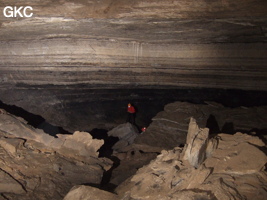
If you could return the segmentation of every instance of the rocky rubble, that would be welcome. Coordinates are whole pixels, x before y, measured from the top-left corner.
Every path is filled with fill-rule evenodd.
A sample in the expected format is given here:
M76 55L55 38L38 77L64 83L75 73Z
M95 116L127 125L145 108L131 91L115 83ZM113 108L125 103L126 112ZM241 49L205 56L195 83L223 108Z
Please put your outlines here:
M245 108L232 109L224 108L217 104L211 103L207 105L196 105L178 102L165 106L165 111L160 114L166 119L173 119L178 128L180 122L188 123L184 147L179 147L180 141L173 141L177 145L173 148L164 150L161 145L151 146L147 140L139 144L140 138L146 139L152 133L146 132L141 135L137 134L131 124L123 124L108 132L108 136L119 137L120 141L113 148L113 156L120 160L119 166L112 171L110 183L118 186L113 193L101 190L91 186L98 185L101 181L103 172L109 170L112 164L110 160L105 158L98 158L98 150L104 141L94 140L89 133L78 131L71 135L57 134L57 138L44 134L41 130L37 130L31 127L22 119L1 111L0 118L0 199L20 199L24 200L37 199L62 199L66 200L77 199L85 200L90 199L152 200L170 200L174 199L191 200L245 200L249 199L264 200L267 194L267 177L266 168L267 158L266 154L267 150L265 143L255 135L237 132L231 135L226 133L212 134L219 130L225 130L225 123L234 123L234 130L246 128L252 134L257 134L253 128L264 129L265 107L259 107L252 110ZM175 135L175 129L169 124L170 120L162 120L162 125L155 134L160 141L156 144L167 144L162 140L170 133ZM174 110L178 106L183 105L189 109ZM147 130L156 128L153 123ZM188 117L192 112L197 118ZM164 130L166 135L157 135ZM246 121L242 122L238 117ZM217 116L216 112L222 114Z
M158 113L156 117L154 117L152 122L145 133L140 135L133 134L134 127L128 128L132 125L123 124L113 129L112 131L114 135L120 135L120 138L135 138L134 142L128 142L122 139L112 148L115 150L112 155L117 157L120 161L120 165L113 170L110 183L117 185L121 183L127 178L135 174L137 170L144 165L148 164L153 159L164 149L171 149L180 146L186 145L186 151L183 159L186 160L196 167L211 154L218 144L218 140L214 138L210 138L209 134L213 135L222 131L232 134L239 130L244 132L256 134L257 130L265 130L266 126L265 121L267 121L266 114L267 108L263 107L245 108L247 107L232 108L228 108L214 102L206 102L206 105L197 104L199 105L184 102L177 102L166 105L164 111ZM188 130L188 125L192 115L197 120L191 119L193 120ZM200 127L209 127L207 128L200 129L196 122L197 121ZM198 140L200 141L197 143L192 143ZM124 174L120 172L124 170ZM193 144L198 145L200 146L194 146ZM258 129L253 128L258 127ZM194 156L189 156L190 154Z
M115 191L117 195L86 186L77 186L73 188L64 200L79 199L90 199L94 194L96 199L107 197L111 199L132 200L175 200L179 199L184 200L198 200L202 199L209 200L247 200L249 199L262 200L266 199L267 193L267 175L266 168L267 158L266 154L267 150L265 143L257 137L238 132L232 135L222 133L212 136L208 135L209 128L200 128L195 119L191 117L185 147L176 147L171 150L162 150L158 156L147 165L139 169L136 174L129 178L118 186ZM133 148L131 145L127 148Z
M214 138L209 140L205 137L206 133L206 128L203 129L199 128L194 119L191 119L185 148L176 147L172 150L163 150L160 155L148 165L143 167L132 177L119 186L116 190L120 199L126 200L134 199L169 200L174 199L193 200L202 199L209 200L231 200L229 199L240 200L251 199L264 200L267 195L267 176L265 166L267 161L267 157L263 150L266 152L266 147L264 143L256 137L241 133L237 133L233 135L219 134Z
M89 133L78 131L71 135L64 135L58 134L57 138L47 135L41 130L35 129L30 126L22 119L9 114L2 110L0 116L0 191L1 195L4 199L21 200L29 200L36 199L40 200L55 199L62 199L72 186L80 184L100 184L104 170L108 170L113 162L105 158L98 158L98 154L97 150L102 146L103 140L94 140Z
M110 178L110 184L117 186L129 177L135 174L138 169L147 164L157 156L157 153L161 151L161 149L156 147L152 147L147 145L143 145L133 144L134 140L140 135L136 126L129 123L124 123L114 128L108 132L108 136L118 137L119 141L111 148L114 150L112 155L119 160L119 165L112 170L112 174Z

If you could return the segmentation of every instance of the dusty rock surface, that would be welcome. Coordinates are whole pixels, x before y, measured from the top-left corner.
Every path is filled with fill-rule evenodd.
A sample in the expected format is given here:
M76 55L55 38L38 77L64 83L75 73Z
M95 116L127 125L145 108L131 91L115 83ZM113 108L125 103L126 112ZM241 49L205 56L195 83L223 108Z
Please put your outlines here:
M185 144L187 135L188 126L191 116L195 118L200 127L208 127L210 134L219 133L228 133L232 134L238 131L240 131L244 133L255 132L262 130L266 130L267 112L267 106L255 107L246 107L228 108L214 102L206 102L206 104L194 104L186 102L175 102L165 105L164 111L160 112L154 117L152 122L147 129L145 133L136 138L135 144L144 144L156 147L161 147L164 149L171 149L177 146Z
M116 200L118 199L116 195L99 189L93 187L81 185L82 186L74 186L69 193L65 196L63 200Z
M73 135L64 135L58 134L58 138L53 137L46 134L40 130L35 129L28 125L25 120L16 117L6 112L1 112L0 117L0 189L1 197L8 199L29 200L36 199L40 200L55 199L62 199L72 186L80 184L100 184L104 170L108 170L112 164L111 160L104 158L98 158L97 151L104 142L100 140L94 140L89 133L76 131Z
M208 138L203 136L203 131L206 132L207 128L200 128L195 119L191 118L189 126L187 139L185 147L176 147L171 150L162 150L160 154L147 165L139 169L136 174L129 178L118 186L115 191L116 195L85 186L78 186L74 188L68 193L67 197L75 196L75 198L86 199L86 197L95 194L97 198L108 196L112 199L131 200L174 200L178 199L187 200L197 200L201 199L210 200L246 200L250 199L261 200L265 200L267 193L267 174L266 169L267 157L266 153L267 151L266 144L257 137L238 132L232 135L226 134L219 134ZM149 149L149 147L141 146L137 148Z
M222 200L231 200L229 199L242 200L248 199L265 200L267 193L267 176L265 166L267 161L266 150L266 146L261 140L254 136L250 136L246 134L237 133L233 135L220 134L214 138L218 142L218 146L214 145L211 152L209 145L201 146L202 141L198 140L194 141L192 146L196 147L195 151L199 157L201 152L205 152L209 155L197 166L193 163L188 162L189 158L195 155L189 155L185 156L190 147L188 144L184 149L177 147L170 151L163 150L159 156L147 165L138 170L136 174L120 185L116 190L121 199L152 199L163 200L178 199L195 200L199 199ZM191 121L189 130L196 129L195 121ZM192 137L195 132L191 132Z

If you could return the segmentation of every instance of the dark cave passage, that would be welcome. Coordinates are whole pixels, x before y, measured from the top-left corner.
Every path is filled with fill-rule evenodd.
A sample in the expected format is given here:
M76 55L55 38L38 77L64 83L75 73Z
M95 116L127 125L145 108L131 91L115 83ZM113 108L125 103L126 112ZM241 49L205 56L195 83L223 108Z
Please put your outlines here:
M54 136L58 132L65 134L69 134L76 130L96 130L104 129L108 130L113 127L126 122L127 118L127 103L132 102L137 110L135 122L138 128L147 127L152 121L151 119L159 112L163 110L165 105L177 101L181 101L199 104L203 104L207 101L213 101L221 104L224 106L233 108L243 106L247 107L267 105L267 92L261 91L228 90L218 89L137 89L122 89L91 89L81 85L70 87L66 90L59 86L60 90L57 97L61 102L67 102L63 105L51 105L52 109L45 112L39 107L42 103L49 105L49 101L36 104L32 102L30 106L34 107L35 113L39 110L40 114L38 115L30 113L31 107L28 107L29 103L20 104L16 106L9 102L4 102L0 101L0 107L6 110L10 113L23 118L33 127L42 129L47 133ZM34 95L41 96L47 96L41 92L51 90L48 88L45 90L32 90L33 94L29 93L27 98L34 98ZM231 124L226 124L224 130L231 131ZM216 127L212 127L212 131L216 131ZM51 118L55 113L57 117ZM43 99L38 99L39 103ZM72 98L75 93L75 99ZM56 125L52 125L51 122Z
M55 126L47 122L42 116L38 115L36 115L25 110L24 109L14 105L8 105L0 101L0 108L5 110L11 114L22 118L26 120L27 121L29 125L33 126L35 128L41 129L46 133L52 136L57 136L55 135L59 133L64 134L72 134L63 128L58 126Z
M54 91L53 88L43 88L43 90L31 89L24 103L22 100L15 106L9 106L10 104L14 105L16 102L7 102L3 100L0 103L0 107L15 115L19 116L27 120L30 125L41 128L47 127L53 129L46 123L57 125L61 133L73 132L77 130L83 130L104 129L108 130L118 125L126 122L127 118L127 104L131 102L134 104L137 110L135 122L138 128L147 127L152 121L151 119L159 112L163 110L165 105L177 101L181 101L199 104L203 104L207 101L213 101L232 108L242 106L246 107L267 105L267 92L259 91L230 90L216 89L187 89L183 88L179 89L127 89L123 88L117 89L90 89L88 86L79 85L69 86L67 90L62 86L58 86L58 92ZM55 94L49 100L41 98L49 95L53 90ZM59 99L60 104L53 104L53 98ZM40 105L44 105L50 109L43 109ZM29 99L34 99L29 105ZM40 116L32 114L33 111ZM19 93L24 91L16 91Z
M94 129L90 131L87 131L92 135L93 139L103 139L104 141L104 143L98 151L99 153L99 157L105 157L110 158L112 154L112 147L115 143L119 141L119 138L110 136L109 137L107 133L108 131L104 129Z
M108 136L107 132L109 132L107 130L103 129L94 129L88 132L92 135L93 139L102 139L104 140L104 144L102 145L98 151L99 153L99 157L104 157L108 158L113 161L113 166L108 170L103 173L102 181L98 187L104 190L111 191L113 191L115 188L117 186L109 183L112 173L112 171L120 165L120 161L116 156L112 156L113 150L112 151L112 146L117 142L119 141L119 138L111 136Z

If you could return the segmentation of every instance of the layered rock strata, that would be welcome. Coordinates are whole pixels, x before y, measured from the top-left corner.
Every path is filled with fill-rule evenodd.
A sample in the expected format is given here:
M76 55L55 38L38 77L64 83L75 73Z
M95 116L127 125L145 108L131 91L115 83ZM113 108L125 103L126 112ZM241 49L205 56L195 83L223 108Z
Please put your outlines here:
M2 110L0 116L0 174L1 178L0 183L0 194L7 199L20 199L24 200L37 199L62 199L72 186L79 184L100 184L104 170L108 170L113 163L108 159L102 158L98 158L98 154L97 150L102 146L103 141L99 140L93 140L89 133L76 131L73 135L63 135L57 134L58 138L53 137L46 134L40 130L32 128L22 119L11 115Z
M68 0L54 1L50 0L45 2L30 0L19 2L12 0L5 0L0 3L0 11L6 6L33 6L33 18L5 18L1 11L0 17L0 99L5 103L19 106L33 113L41 115L51 123L54 118L58 119L54 124L68 128L71 132L82 126L86 128L86 122L78 122L77 127L71 127L70 117L73 113L86 112L80 118L91 115L92 110L83 109L94 97L86 95L89 89L151 88L155 89L178 88L213 88L267 91L266 80L267 75L266 66L267 7L265 0L239 0L234 2L230 0L207 1L169 0L164 1L154 0L139 0L135 1L109 0L102 1L94 0L88 1L84 0L76 1ZM102 128L107 121L100 115ZM43 102L40 109L40 102Z
M214 102L206 102L206 104L193 104L186 102L175 102L165 106L164 111L158 113L152 120L153 122L150 124L145 133L136 138L135 144L144 144L152 146L162 147L164 149L171 149L177 146L185 144L187 135L187 128L191 117L195 118L200 127L208 127L210 134L219 133L227 133L232 134L239 131L256 134L266 133L267 107L266 106L246 108L248 107L228 108Z

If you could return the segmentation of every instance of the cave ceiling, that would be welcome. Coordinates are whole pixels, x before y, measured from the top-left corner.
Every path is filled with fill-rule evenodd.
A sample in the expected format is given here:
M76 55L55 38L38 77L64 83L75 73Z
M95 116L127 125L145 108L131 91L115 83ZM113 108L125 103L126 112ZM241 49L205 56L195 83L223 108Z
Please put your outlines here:
M152 88L156 89L177 88L202 88L233 89L267 91L267 0L201 0L197 1L189 0L78 0L48 0L44 1L36 0L17 1L13 0L1 0L0 5L0 100L6 103L20 106L38 114L42 114L51 119L51 114L45 114L54 107L61 108L67 103L84 102L85 100L77 97L82 97L85 89ZM27 17L5 18L3 11L6 6L32 6L33 17ZM40 102L45 102L42 109L37 108ZM53 111L53 118L57 116Z

